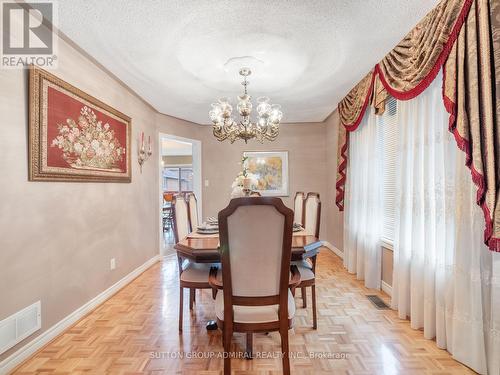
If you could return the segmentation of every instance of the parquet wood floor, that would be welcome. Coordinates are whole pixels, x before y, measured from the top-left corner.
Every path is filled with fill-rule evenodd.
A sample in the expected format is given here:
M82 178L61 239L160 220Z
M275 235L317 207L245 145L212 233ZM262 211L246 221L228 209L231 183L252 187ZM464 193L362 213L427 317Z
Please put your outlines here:
M193 313L189 314L187 291L185 300L184 332L178 333L178 274L176 257L170 256L152 267L17 368L17 375L38 374L186 374L209 375L221 374L223 363L220 331L206 332L205 322L214 317L213 301L209 291L199 292ZM399 319L392 310L378 310L366 299L365 294L377 294L387 300L387 295L364 288L362 283L343 269L341 259L324 248L319 257L317 280L318 314L318 331L312 330L311 302L308 309L298 308L293 329L290 333L292 374L350 374L361 375L384 374L440 374L473 374L471 370L452 359L447 351L439 349L434 341L424 339L422 332L411 329L408 321ZM255 360L233 359L233 374L281 374L281 359L274 354L280 350L279 333L255 334L254 344ZM236 334L233 342L237 350L244 352L244 335ZM297 307L301 306L300 293L296 293Z

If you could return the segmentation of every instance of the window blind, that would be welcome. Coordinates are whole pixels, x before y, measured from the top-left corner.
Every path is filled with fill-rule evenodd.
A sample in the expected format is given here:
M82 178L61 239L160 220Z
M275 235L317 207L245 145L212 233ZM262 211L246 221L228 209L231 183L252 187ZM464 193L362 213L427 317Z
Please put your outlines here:
M383 172L382 180L383 184L383 200L384 210L382 239L390 243L394 241L396 218L396 167L397 161L398 139L397 108L397 99L391 98L386 101L386 109L384 113L380 118L379 130L380 138L378 143L381 150L381 155L380 160L382 164L381 169Z

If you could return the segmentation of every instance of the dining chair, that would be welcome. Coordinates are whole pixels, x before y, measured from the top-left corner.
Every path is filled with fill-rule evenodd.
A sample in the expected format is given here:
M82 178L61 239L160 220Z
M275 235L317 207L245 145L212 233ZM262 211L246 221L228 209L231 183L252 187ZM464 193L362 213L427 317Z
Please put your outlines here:
M190 231L195 231L198 227L199 224L198 217L197 201L196 197L194 193L191 192L186 194L186 199L188 206L188 214L190 227Z
M317 260L316 255L298 262L293 262L298 268L301 275L301 283L296 287L301 289L301 295L303 303L303 308L307 308L307 287L311 287L312 300L313 322L313 329L317 329L317 315L316 296L315 283L316 261ZM319 193L309 192L304 203L304 226L306 233L314 236L319 239L321 211L321 203Z
M179 304L179 331L182 331L183 321L183 299L184 289L187 288L190 290L190 298L189 307L191 311L195 302L195 295L196 289L212 289L208 281L210 270L213 264L201 264L192 262L188 259L185 259L178 255L180 293ZM176 243L187 236L190 232L189 216L188 205L183 196L178 195L173 197L172 202L173 224L174 239Z
M245 197L232 199L227 207L218 214L220 237L221 270L211 269L209 282L215 288L223 290L216 295L215 308L218 325L222 330L222 338L224 349L224 374L231 374L231 341L234 332L246 333L247 343L246 351L250 358L252 354L253 333L279 331L281 338L281 346L283 369L284 374L290 374L288 331L292 326L295 309L294 300L289 288L294 288L300 281L298 270L295 266L291 267L291 254L293 211L286 207L279 198L269 197ZM218 272L222 272L222 278L218 277Z
M164 192L163 195L164 203L162 211L163 225L163 231L166 231L172 228L173 223L172 222L172 216L173 218L171 204L173 197L174 194L170 192Z
M261 195L261 193L257 191L253 191L248 195L251 197L260 197Z
M299 224L304 225L304 202L305 196L304 192L296 192L294 200L294 223L298 223Z

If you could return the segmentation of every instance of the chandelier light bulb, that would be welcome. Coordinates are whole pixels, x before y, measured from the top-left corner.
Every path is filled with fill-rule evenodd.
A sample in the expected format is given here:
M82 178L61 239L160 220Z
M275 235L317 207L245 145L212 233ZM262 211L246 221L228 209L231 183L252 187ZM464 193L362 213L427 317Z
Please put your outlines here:
M280 122L282 117L282 113L280 109L281 107L281 106L277 104L273 104L271 107L271 110L269 118L272 123L276 123L275 124Z
M232 112L232 107L230 103L228 98L220 98L219 100L219 104L221 109L221 113L222 117L226 119L230 117Z
M263 117L260 117L257 124L261 127L261 128L266 126L267 124L267 119Z
M212 110L209 111L209 116L211 121L215 124L216 124L221 121L222 117L222 111L221 106L217 103L212 103L211 106L212 106Z
M271 106L269 103L269 100L271 100L267 97L259 97L257 100L258 104L257 109L257 111L260 117L268 117L270 112Z

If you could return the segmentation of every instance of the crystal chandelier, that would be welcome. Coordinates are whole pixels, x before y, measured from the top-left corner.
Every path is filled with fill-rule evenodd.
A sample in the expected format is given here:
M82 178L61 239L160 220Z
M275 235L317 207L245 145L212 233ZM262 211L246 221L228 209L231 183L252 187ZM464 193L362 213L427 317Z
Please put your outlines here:
M250 68L241 68L239 73L243 78L244 93L238 97L237 109L241 118L237 123L232 116L232 107L228 98L220 98L217 103L211 104L212 108L209 112L209 117L213 124L213 134L219 142L228 139L232 144L238 139L243 139L246 143L251 139L256 138L261 144L265 140L272 141L276 139L279 133L279 125L283 115L280 105L276 104L271 105L268 97L259 97L257 100L257 108L258 118L256 122L252 122L250 117L252 110L251 96L248 95L247 90L249 83L247 78L251 73Z

